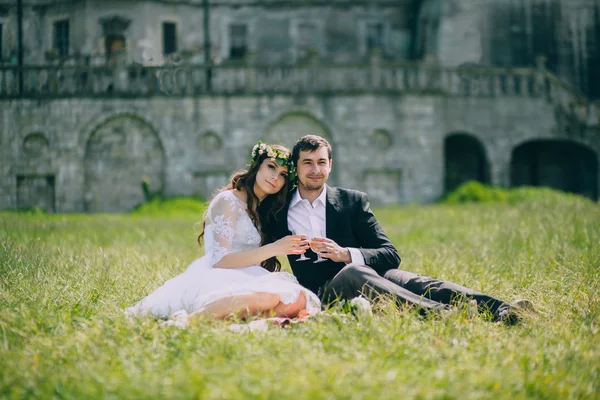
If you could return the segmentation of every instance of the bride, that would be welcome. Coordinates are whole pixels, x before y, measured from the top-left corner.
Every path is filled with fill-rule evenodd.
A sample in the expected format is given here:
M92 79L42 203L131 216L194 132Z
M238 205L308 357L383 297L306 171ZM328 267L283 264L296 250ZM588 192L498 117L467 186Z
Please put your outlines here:
M295 317L304 309L309 315L320 311L320 301L314 293L299 285L295 277L287 272L280 272L280 263L276 257L291 254L302 254L310 247L305 235L291 235L269 244L261 245L267 241L260 229L261 224L272 218L283 209L288 191L295 177L290 151L283 146L266 144L259 141L253 148L248 170L241 171L233 175L229 183L212 199L206 213L203 230L198 239L199 244L204 239L205 255L191 263L182 274L171 279L135 305L125 310L127 314L135 316L150 315L163 318L182 316L187 319L200 316L221 319L234 315L244 318L255 315Z

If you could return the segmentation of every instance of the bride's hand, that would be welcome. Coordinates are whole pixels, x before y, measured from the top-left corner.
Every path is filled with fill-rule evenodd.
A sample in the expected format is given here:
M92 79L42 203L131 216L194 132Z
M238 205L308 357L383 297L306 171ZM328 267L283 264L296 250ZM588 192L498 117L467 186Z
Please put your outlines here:
M295 255L303 254L310 246L309 242L304 234L300 234L298 235L290 235L276 241L273 244L275 247L277 255L286 255L297 254Z

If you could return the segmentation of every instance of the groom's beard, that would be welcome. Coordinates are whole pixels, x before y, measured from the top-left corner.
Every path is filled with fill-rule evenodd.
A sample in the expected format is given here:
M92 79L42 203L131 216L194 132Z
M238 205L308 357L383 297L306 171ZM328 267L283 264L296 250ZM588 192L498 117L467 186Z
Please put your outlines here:
M306 189L310 191L314 191L321 190L323 187L325 183L324 181L314 182L316 183L311 182L310 177L307 177L306 181L303 185ZM323 179L323 175L317 178Z
M311 191L316 191L322 189L324 185L324 183L319 183L321 184L313 184L305 185L306 188Z

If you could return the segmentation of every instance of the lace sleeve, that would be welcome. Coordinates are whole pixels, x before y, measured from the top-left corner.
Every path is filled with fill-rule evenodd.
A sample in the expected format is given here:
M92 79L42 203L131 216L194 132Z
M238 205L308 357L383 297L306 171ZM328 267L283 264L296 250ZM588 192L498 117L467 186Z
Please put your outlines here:
M205 243L210 246L211 260L211 265L215 265L227 254L231 252L237 223L240 213L240 207L236 200L231 198L231 194L224 194L216 197L210 204L206 219L206 229L211 231L210 239L212 243Z

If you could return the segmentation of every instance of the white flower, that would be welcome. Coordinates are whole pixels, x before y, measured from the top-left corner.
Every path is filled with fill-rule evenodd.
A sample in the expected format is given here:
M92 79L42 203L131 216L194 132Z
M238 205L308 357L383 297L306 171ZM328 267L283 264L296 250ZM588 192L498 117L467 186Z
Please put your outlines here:
M285 159L287 157L286 154L282 153L279 153L278 158L283 159Z
M357 315L372 315L372 310L370 302L365 298L361 296L354 298L350 301L350 305Z
M264 150L262 149L259 150L259 155L262 155L264 152Z
M258 149L258 145L255 145L252 150L252 156L255 156Z
M270 148L269 147L268 154L267 152L269 158L273 158L273 159L277 157L277 154Z
M260 145L260 149L262 150L266 150L267 149L267 145L265 143L261 143Z

